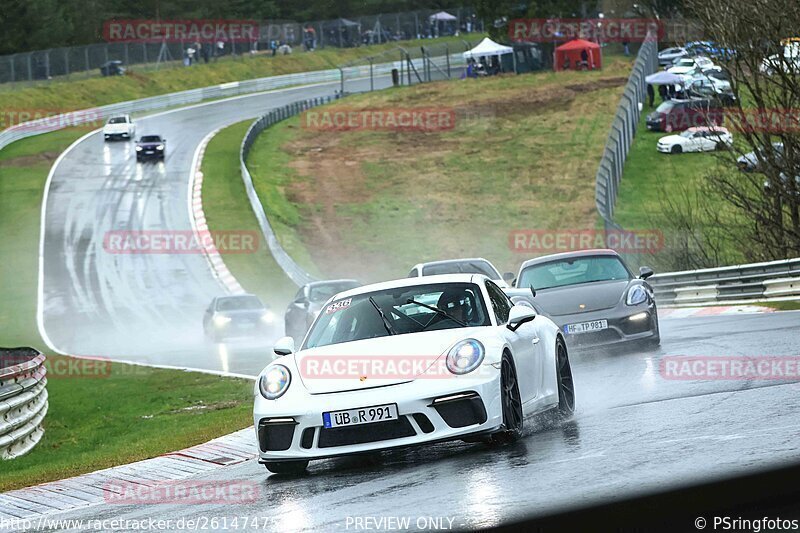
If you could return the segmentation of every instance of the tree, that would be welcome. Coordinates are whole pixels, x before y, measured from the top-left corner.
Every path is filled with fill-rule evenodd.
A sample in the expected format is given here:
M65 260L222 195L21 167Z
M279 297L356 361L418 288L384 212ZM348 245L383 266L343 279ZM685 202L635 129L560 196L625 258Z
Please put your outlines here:
M795 0L758 0L746 2L731 2L727 0L686 0L691 16L698 21L707 39L717 43L718 47L734 51L720 59L730 76L737 103L726 115L727 124L733 130L737 148L725 155L730 168L735 168L737 157L753 151L758 162L758 172L719 171L708 177L713 189L723 201L739 214L739 219L747 222L738 228L728 228L746 240L740 245L751 260L767 260L800 256L800 114L800 43L784 46L786 38L796 36L800 23L800 4ZM782 143L782 154L772 143Z

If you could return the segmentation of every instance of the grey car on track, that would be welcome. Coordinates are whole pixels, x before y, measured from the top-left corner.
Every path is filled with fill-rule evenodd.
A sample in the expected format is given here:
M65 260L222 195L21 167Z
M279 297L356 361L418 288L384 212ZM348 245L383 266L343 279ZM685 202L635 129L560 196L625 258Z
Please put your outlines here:
M316 318L325 303L334 295L347 290L361 286L361 282L353 279L338 279L312 282L304 285L297 292L293 301L288 305L285 315L285 335L293 338L298 345L302 340L311 325Z
M660 336L657 311L652 288L645 280L654 273L649 267L641 267L639 275L635 277L616 251L608 249L593 249L549 255L525 261L520 268L513 297L523 295L526 290L536 294L532 298L535 308L555 322L564 334L569 344L576 346L589 346L610 345L634 341L654 346L660 344Z

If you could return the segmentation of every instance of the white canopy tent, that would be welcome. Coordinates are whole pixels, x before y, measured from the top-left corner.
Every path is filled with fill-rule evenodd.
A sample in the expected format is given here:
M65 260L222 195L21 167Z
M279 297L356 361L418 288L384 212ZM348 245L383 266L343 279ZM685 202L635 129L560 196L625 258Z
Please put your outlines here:
M517 72L516 56L512 47L499 44L487 37L482 40L479 44L472 49L463 53L463 57L466 59L478 59L482 57L500 56L507 54L512 54L513 68L514 72Z
M463 53L463 57L466 59L473 58L478 58L484 56L496 56L513 53L513 48L511 47L499 44L487 37L482 40L477 46L470 50Z
M645 80L647 84L656 85L682 85L686 82L683 77L679 75L665 71L662 71L646 76Z
M430 16L431 21L456 21L457 17L450 14L444 11L441 11Z

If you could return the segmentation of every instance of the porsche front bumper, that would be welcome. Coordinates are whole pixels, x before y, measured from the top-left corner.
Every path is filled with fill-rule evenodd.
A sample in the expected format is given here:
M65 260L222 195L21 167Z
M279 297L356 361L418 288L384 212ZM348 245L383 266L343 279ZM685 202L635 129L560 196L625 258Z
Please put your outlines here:
M500 393L500 372L489 365L484 365L479 377L466 377L417 380L399 384L345 392L310 394L304 390L291 398L283 397L271 401L257 395L254 408L254 425L259 448L260 462L318 459L462 438L472 435L497 431L502 428L502 411ZM399 416L398 420L333 428L324 428L322 413L396 403ZM298 380L290 386L303 388Z

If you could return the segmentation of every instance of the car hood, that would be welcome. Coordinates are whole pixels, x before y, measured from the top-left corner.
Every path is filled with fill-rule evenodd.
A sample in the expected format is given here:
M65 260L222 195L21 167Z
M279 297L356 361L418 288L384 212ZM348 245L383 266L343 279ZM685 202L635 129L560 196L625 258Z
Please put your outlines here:
M615 280L604 282L598 282L537 291L535 301L545 314L552 316L558 316L571 314L586 313L615 307L621 300L629 284L629 280Z
M163 144L163 142L140 142L136 145L145 148L153 148Z
M456 342L479 335L486 327L452 329L381 337L300 350L294 356L301 382L312 395L366 389L410 382L423 373Z
M679 135L669 135L667 136L661 137L658 141L659 144L683 144L684 138Z
M216 316L225 316L229 317L233 319L248 319L252 318L255 319L259 318L269 310L264 308L262 309L231 310L223 311L217 311Z
M113 124L106 124L104 128L108 130L122 130L126 131L129 127L129 123L117 123Z

